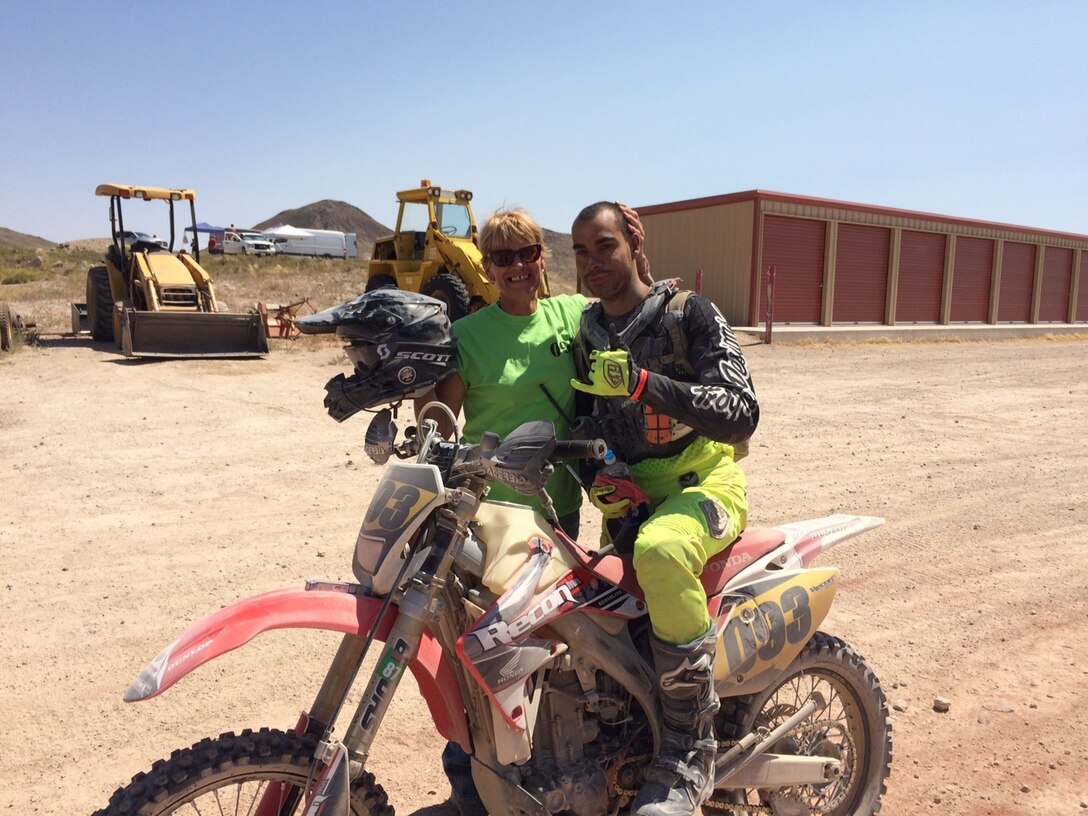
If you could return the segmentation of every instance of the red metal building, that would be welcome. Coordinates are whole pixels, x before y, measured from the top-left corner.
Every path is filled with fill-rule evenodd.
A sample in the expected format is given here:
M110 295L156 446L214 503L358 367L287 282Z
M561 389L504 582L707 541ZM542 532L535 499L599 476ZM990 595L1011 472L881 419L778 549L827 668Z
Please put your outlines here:
M775 268L774 322L831 326L837 324L1088 323L1088 236L852 203L755 190L740 193L640 207L655 277L680 277L693 287L696 271L702 269L703 293L716 302L732 325L755 326L766 321L768 268Z

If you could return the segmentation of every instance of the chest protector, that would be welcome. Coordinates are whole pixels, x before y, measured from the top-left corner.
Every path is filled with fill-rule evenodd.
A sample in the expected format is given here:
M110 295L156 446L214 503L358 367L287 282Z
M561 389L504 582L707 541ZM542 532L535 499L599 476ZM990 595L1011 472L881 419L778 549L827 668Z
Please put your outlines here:
M655 282L643 302L621 322L610 324L599 301L590 304L583 312L579 329L581 351L576 360L579 376L585 376L589 352L593 349L606 350L610 348L610 327L618 334L619 342L628 349L637 366L682 382L698 382L696 371L688 357L687 341L682 328L683 309L690 292L679 290L679 279ZM601 434L611 449L621 452L629 464L649 458L671 457L682 451L697 437L692 428L667 415L656 411L648 405L628 398L599 397L594 400L594 414L601 427Z

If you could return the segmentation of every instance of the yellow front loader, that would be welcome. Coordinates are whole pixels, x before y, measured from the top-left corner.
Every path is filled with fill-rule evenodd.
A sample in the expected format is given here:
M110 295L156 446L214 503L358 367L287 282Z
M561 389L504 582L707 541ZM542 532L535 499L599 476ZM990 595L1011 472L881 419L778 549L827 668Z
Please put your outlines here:
M115 341L127 357L242 357L268 354L267 333L259 313L234 314L220 311L210 277L200 264L198 245L190 255L182 245L175 254L175 202L188 202L193 232L196 236L195 191L184 189L171 189L105 184L97 186L95 195L109 197L112 244L107 251L104 266L92 267L87 273L86 304L73 304L73 329L84 324L95 341ZM167 202L170 218L169 244L165 249L160 243L138 240L127 244L121 201L132 200Z
M450 191L423 180L420 187L398 192L399 209L395 235L377 239L369 266L366 291L391 286L437 298L445 303L450 321L498 300L498 290L487 276L478 244L478 231L471 206L472 192L465 190ZM542 297L548 294L546 276L540 289Z

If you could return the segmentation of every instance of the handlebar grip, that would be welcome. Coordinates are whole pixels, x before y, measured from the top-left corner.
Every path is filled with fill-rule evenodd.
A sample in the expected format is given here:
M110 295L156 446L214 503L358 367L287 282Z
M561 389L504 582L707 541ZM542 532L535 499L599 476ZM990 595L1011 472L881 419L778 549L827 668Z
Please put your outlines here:
M565 440L557 441L554 456L560 459L590 459L603 460L607 449L606 443L601 439L593 439L589 440Z

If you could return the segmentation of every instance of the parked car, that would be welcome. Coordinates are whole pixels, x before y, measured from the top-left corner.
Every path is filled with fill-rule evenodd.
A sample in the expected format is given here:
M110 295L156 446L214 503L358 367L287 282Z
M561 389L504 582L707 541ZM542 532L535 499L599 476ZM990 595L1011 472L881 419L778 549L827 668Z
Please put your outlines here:
M144 232L126 230L122 233L125 243L130 245L138 241L142 241L148 243L157 244L165 249L170 248L167 241L148 234Z
M229 231L225 232L221 249L226 254L246 254L271 256L276 253L276 249L271 240L260 232L244 230L237 230L233 232Z

